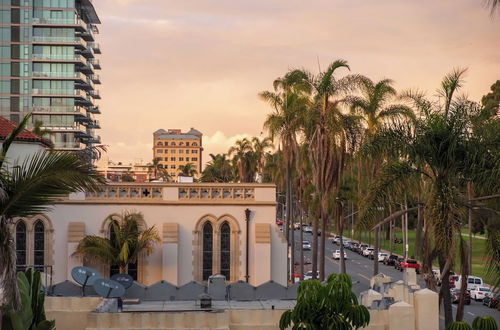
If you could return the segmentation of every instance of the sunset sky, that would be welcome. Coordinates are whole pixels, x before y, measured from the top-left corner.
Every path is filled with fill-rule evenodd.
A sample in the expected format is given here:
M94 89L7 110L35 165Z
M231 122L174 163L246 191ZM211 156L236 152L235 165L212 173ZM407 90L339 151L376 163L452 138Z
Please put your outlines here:
M398 90L417 86L432 96L442 76L456 67L468 67L464 91L473 100L479 101L495 80L500 79L500 17L491 17L480 0L397 0L328 0L322 1L278 0L93 0L101 21L99 42L103 51L101 58L102 68L101 135L104 144L109 146L108 156L114 161L128 162L141 157L146 163L152 159L152 132L157 129L179 128L185 130L194 127L204 133L205 161L210 153L225 152L236 139L260 134L265 116L272 110L256 96L259 91L272 89L272 80L293 68L306 68L314 72L338 58L348 60L352 73L361 73L374 80L394 78Z

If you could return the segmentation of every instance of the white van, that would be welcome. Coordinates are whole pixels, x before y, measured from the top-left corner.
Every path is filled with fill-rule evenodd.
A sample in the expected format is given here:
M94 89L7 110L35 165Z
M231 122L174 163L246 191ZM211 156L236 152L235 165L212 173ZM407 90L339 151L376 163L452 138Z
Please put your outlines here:
M467 290L471 290L477 287L482 286L483 286L484 282L483 282L482 278L474 276L468 276L467 279ZM462 275L459 275L457 280L455 282L455 288L461 288Z

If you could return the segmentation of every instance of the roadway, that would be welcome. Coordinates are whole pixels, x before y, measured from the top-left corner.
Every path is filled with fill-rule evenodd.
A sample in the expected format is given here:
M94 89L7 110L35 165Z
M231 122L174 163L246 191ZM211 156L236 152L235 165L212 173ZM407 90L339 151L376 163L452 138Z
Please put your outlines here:
M361 292L369 289L370 278L373 276L373 267L374 261L360 255L350 250L344 249L347 254L346 267L347 273L351 276L353 283L353 291L358 297ZM476 316L492 315L500 326L500 311L486 307L482 303L472 300L470 305L465 305L464 320L470 324ZM330 273L340 273L340 261L332 260L332 255L335 250L339 249L339 245L333 243L332 237L329 237L326 242L326 255L325 270L326 274L325 279ZM397 270L392 266L387 266L380 262L379 265L379 272L391 277L396 281L403 280L403 273ZM300 263L300 234L299 230L294 230L295 240L295 259L296 263ZM312 255L311 251L304 251L305 267L305 271L311 270L311 265L306 264L311 261ZM312 243L312 234L307 233L303 233L303 239ZM418 284L422 287L426 287L421 275L417 275ZM296 267L296 273L301 272L298 264ZM444 329L444 321L441 315L441 325ZM457 306L453 304L453 310L455 315Z

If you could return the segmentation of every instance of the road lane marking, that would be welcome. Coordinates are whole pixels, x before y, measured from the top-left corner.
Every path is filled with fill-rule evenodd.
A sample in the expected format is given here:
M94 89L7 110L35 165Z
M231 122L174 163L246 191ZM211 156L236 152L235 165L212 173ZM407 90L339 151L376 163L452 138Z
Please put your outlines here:
M466 312L472 316L474 316L476 315L470 312Z
M370 278L363 274L358 273L356 274L364 278L369 281L372 280Z

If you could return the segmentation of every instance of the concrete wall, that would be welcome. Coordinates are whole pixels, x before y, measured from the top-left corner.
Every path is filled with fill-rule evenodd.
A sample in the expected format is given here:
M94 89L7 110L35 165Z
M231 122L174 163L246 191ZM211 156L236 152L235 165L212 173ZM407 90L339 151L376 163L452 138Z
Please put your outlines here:
M25 142L15 141L11 146L6 156L6 160L5 165L10 168L15 164L21 164L27 157L37 153L38 152L45 150L45 148L42 144L30 142Z

